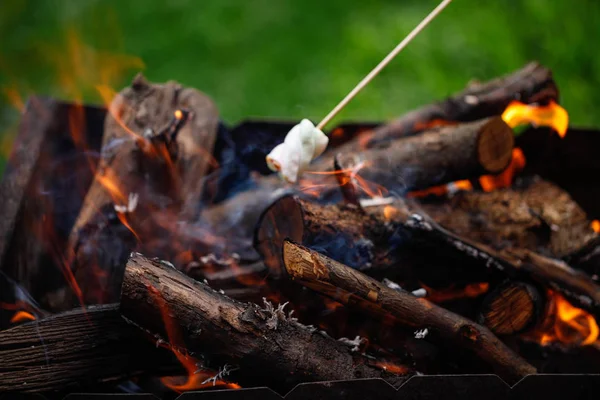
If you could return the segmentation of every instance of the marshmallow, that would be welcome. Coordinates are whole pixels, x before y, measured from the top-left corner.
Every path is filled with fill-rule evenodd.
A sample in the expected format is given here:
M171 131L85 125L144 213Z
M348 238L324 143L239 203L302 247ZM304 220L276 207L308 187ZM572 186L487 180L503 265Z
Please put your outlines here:
M300 175L307 169L311 161L323 153L327 147L329 139L322 131L317 128L307 119L303 119L300 123L293 127L287 135L284 142L275 147L266 158L267 164L270 169L278 172L288 183L295 183Z

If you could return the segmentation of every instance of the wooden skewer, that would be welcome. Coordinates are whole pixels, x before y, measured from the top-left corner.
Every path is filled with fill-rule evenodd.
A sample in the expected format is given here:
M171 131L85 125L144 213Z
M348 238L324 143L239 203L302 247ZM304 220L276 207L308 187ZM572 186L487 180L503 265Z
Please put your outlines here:
M356 86L316 127L321 131L325 125L331 121L363 88L370 83L373 78L379 74L384 67L388 65L391 60L402 50L453 0L443 0L439 5L416 26L376 67L366 76Z

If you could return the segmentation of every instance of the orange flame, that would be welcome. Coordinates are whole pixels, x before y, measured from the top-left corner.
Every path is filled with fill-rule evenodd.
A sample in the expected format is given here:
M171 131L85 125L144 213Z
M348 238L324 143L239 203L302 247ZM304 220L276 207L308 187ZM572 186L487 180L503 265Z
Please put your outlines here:
M474 298L486 293L489 289L489 284L486 282L476 283L468 284L462 288L455 288L453 287L441 289L434 289L421 284L421 285L427 292L426 300L427 299L434 303L441 303L453 300L468 298Z
M514 148L512 154L512 159L508 167L501 173L497 175L484 175L479 178L480 185L485 192L489 192L497 189L510 187L513 181L514 176L523 170L526 164L525 156L520 148Z
M507 124L513 128L519 125L526 124L532 124L535 126L548 126L555 130L562 139L567 133L569 119L567 111L553 101L550 101L548 105L544 106L526 104L516 101L512 101L507 107L503 113L502 118Z
M28 321L36 320L36 317L30 313L25 311L17 311L13 316L10 321L12 323L17 323L21 322Z
M590 225L592 230L596 233L600 233L600 221L598 220L593 220Z
M299 185L300 190L314 196L320 195L320 189L337 186L352 185L363 193L372 198L381 197L385 197L388 192L386 188L368 180L359 175L360 170L369 166L369 162L361 162L351 168L332 171L308 171L304 174L311 175L315 175L323 177L331 176L335 176L337 179L336 183L316 183L318 180L300 179Z
M576 345L583 346L590 345L596 342L600 331L597 323L593 316L583 310L572 305L561 295L555 292L548 290L548 297L550 300L549 315L550 325L545 327L538 339L542 345L558 342L567 345Z
M217 374L206 370L198 370L199 362L193 357L179 349L185 347L177 325L170 315L168 306L165 300L159 291L149 283L145 283L149 292L160 311L170 344L164 343L158 343L162 346L171 350L187 372L187 376L182 381L182 377L165 377L161 378L161 382L169 388L179 393L211 386L218 386L233 389L241 388L236 383L230 383L220 380L205 382Z

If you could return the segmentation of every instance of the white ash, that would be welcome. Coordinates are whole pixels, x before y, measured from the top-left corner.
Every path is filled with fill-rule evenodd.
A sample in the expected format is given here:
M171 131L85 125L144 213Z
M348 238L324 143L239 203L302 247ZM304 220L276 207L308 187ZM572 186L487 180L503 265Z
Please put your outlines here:
M415 331L414 334L416 339L424 339L428 334L428 328L423 328L425 329Z
M219 291L218 292L223 295L225 295L225 291L223 289L219 289Z
M395 201L394 197L373 197L375 198L361 199L359 200L360 206L363 208L375 206L387 205L391 204Z
M366 339L359 337L361 336L357 336L352 340L348 339L350 338L343 337L337 340L351 347L351 352L355 352L359 351L360 347L360 345L364 343Z
M599 276L596 274L594 274L591 276L592 280L598 281L599 280Z
M212 382L213 386L215 386L217 381L220 380L225 380L225 377L229 375L230 373L234 371L239 370L239 367L235 367L228 364L226 364L221 368L219 368L219 370L215 376L209 378L202 382L202 384L206 384ZM196 371L194 372L197 373L203 370L204 369L200 369Z
M280 321L297 321L297 319L292 317L293 309L287 316L284 310L288 302L283 304L279 304L276 309L273 304L265 298L263 298L263 302L266 308L260 310L267 314L267 319L266 324L269 329L273 330L277 330Z
M128 203L125 205L119 205L115 204L114 207L115 211L122 214L125 213L129 213L133 212L137 208L139 197L140 196L136 193L130 193L128 197Z
M389 288L399 292L404 292L404 289L398 284L392 281L387 278L384 278L382 282L385 285Z
M173 268L171 269L176 269L176 268L171 262L164 260L159 260L159 263L168 267Z
M428 293L427 294L427 290L423 288L420 288L413 291L412 292L412 293L415 297L422 298L426 297Z
M479 103L479 100L477 96L473 95L466 95L464 98L465 103L469 104L470 105L475 105Z
M215 265L221 267L230 267L230 266L238 263L241 257L237 253L233 253L230 257L218 257L213 253L209 253L208 255L200 257L200 262L197 267L204 265Z

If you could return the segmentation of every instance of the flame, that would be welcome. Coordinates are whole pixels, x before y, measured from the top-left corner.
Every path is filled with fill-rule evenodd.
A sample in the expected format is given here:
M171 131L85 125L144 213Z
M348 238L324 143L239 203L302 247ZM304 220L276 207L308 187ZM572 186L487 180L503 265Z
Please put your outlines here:
M473 186L469 180L462 180L443 185L436 186L422 190L414 191L408 193L406 197L413 198L419 198L426 197L431 195L442 196L449 193L455 193L459 191L468 191L473 190Z
M462 288L451 287L442 289L434 289L422 284L421 285L427 292L426 300L427 299L434 303L442 303L448 301L466 298L474 298L486 293L489 289L489 284L486 282L481 282L479 283L474 283L468 284Z
M518 101L512 101L507 107L503 113L502 118L507 124L513 128L519 125L526 124L531 124L535 126L548 126L555 130L561 138L564 138L567 132L569 118L566 110L551 100L546 106L524 104Z
M11 105L17 110L21 112L25 109L25 103L18 89L14 86L10 86L2 89L2 91L7 99L9 104Z
M304 174L311 175L316 175L325 178L329 176L333 176L337 179L336 183L316 183L320 180L300 179L299 184L300 190L316 197L320 195L320 189L347 185L351 185L371 198L384 197L389 193L385 187L369 181L358 174L364 168L370 166L370 163L363 161L350 168L332 171L308 171Z
M553 291L549 290L548 297L550 304L547 321L551 321L542 328L541 333L533 334L542 345L546 345L557 342L567 345L574 345L583 346L590 345L596 342L600 331L597 323L593 316L585 311L572 305L561 295Z
M593 220L590 225L592 230L596 233L600 233L600 221L598 220Z
M142 140L142 137L137 133L132 130L126 125L122 119L122 115L124 111L122 108L124 106L122 102L116 102L112 100L117 96L117 92L113 88L108 85L104 84L100 84L95 86L96 89L102 99L103 103L107 106L107 111L125 132L127 132L133 139L138 140Z
M371 364L374 366L382 369L393 374L397 374L397 375L409 373L409 369L407 367L395 364L388 361L380 360L382 361L375 361Z
M479 178L480 185L485 192L489 192L497 189L510 187L513 181L514 176L523 170L526 164L525 156L520 148L514 148L512 154L512 158L508 167L501 173L497 175L484 175Z
M458 122L441 119L432 119L434 120L426 121L419 121L414 124L413 129L415 131L420 131L427 130L439 127L446 126L454 125L458 124Z
M17 323L21 322L28 321L36 320L36 317L30 313L25 311L17 311L13 316L10 321L12 323Z
M179 328L170 315L169 309L166 301L159 291L147 281L146 286L150 295L159 308L168 337L169 343L158 343L162 346L171 350L187 372L187 375L182 382L182 377L165 377L161 378L161 382L169 388L179 393L187 391L200 389L205 387L218 386L233 389L241 388L236 383L228 383L218 379L214 383L205 381L217 374L206 370L199 370L200 363L196 359L180 349L185 347L184 342L180 334Z

